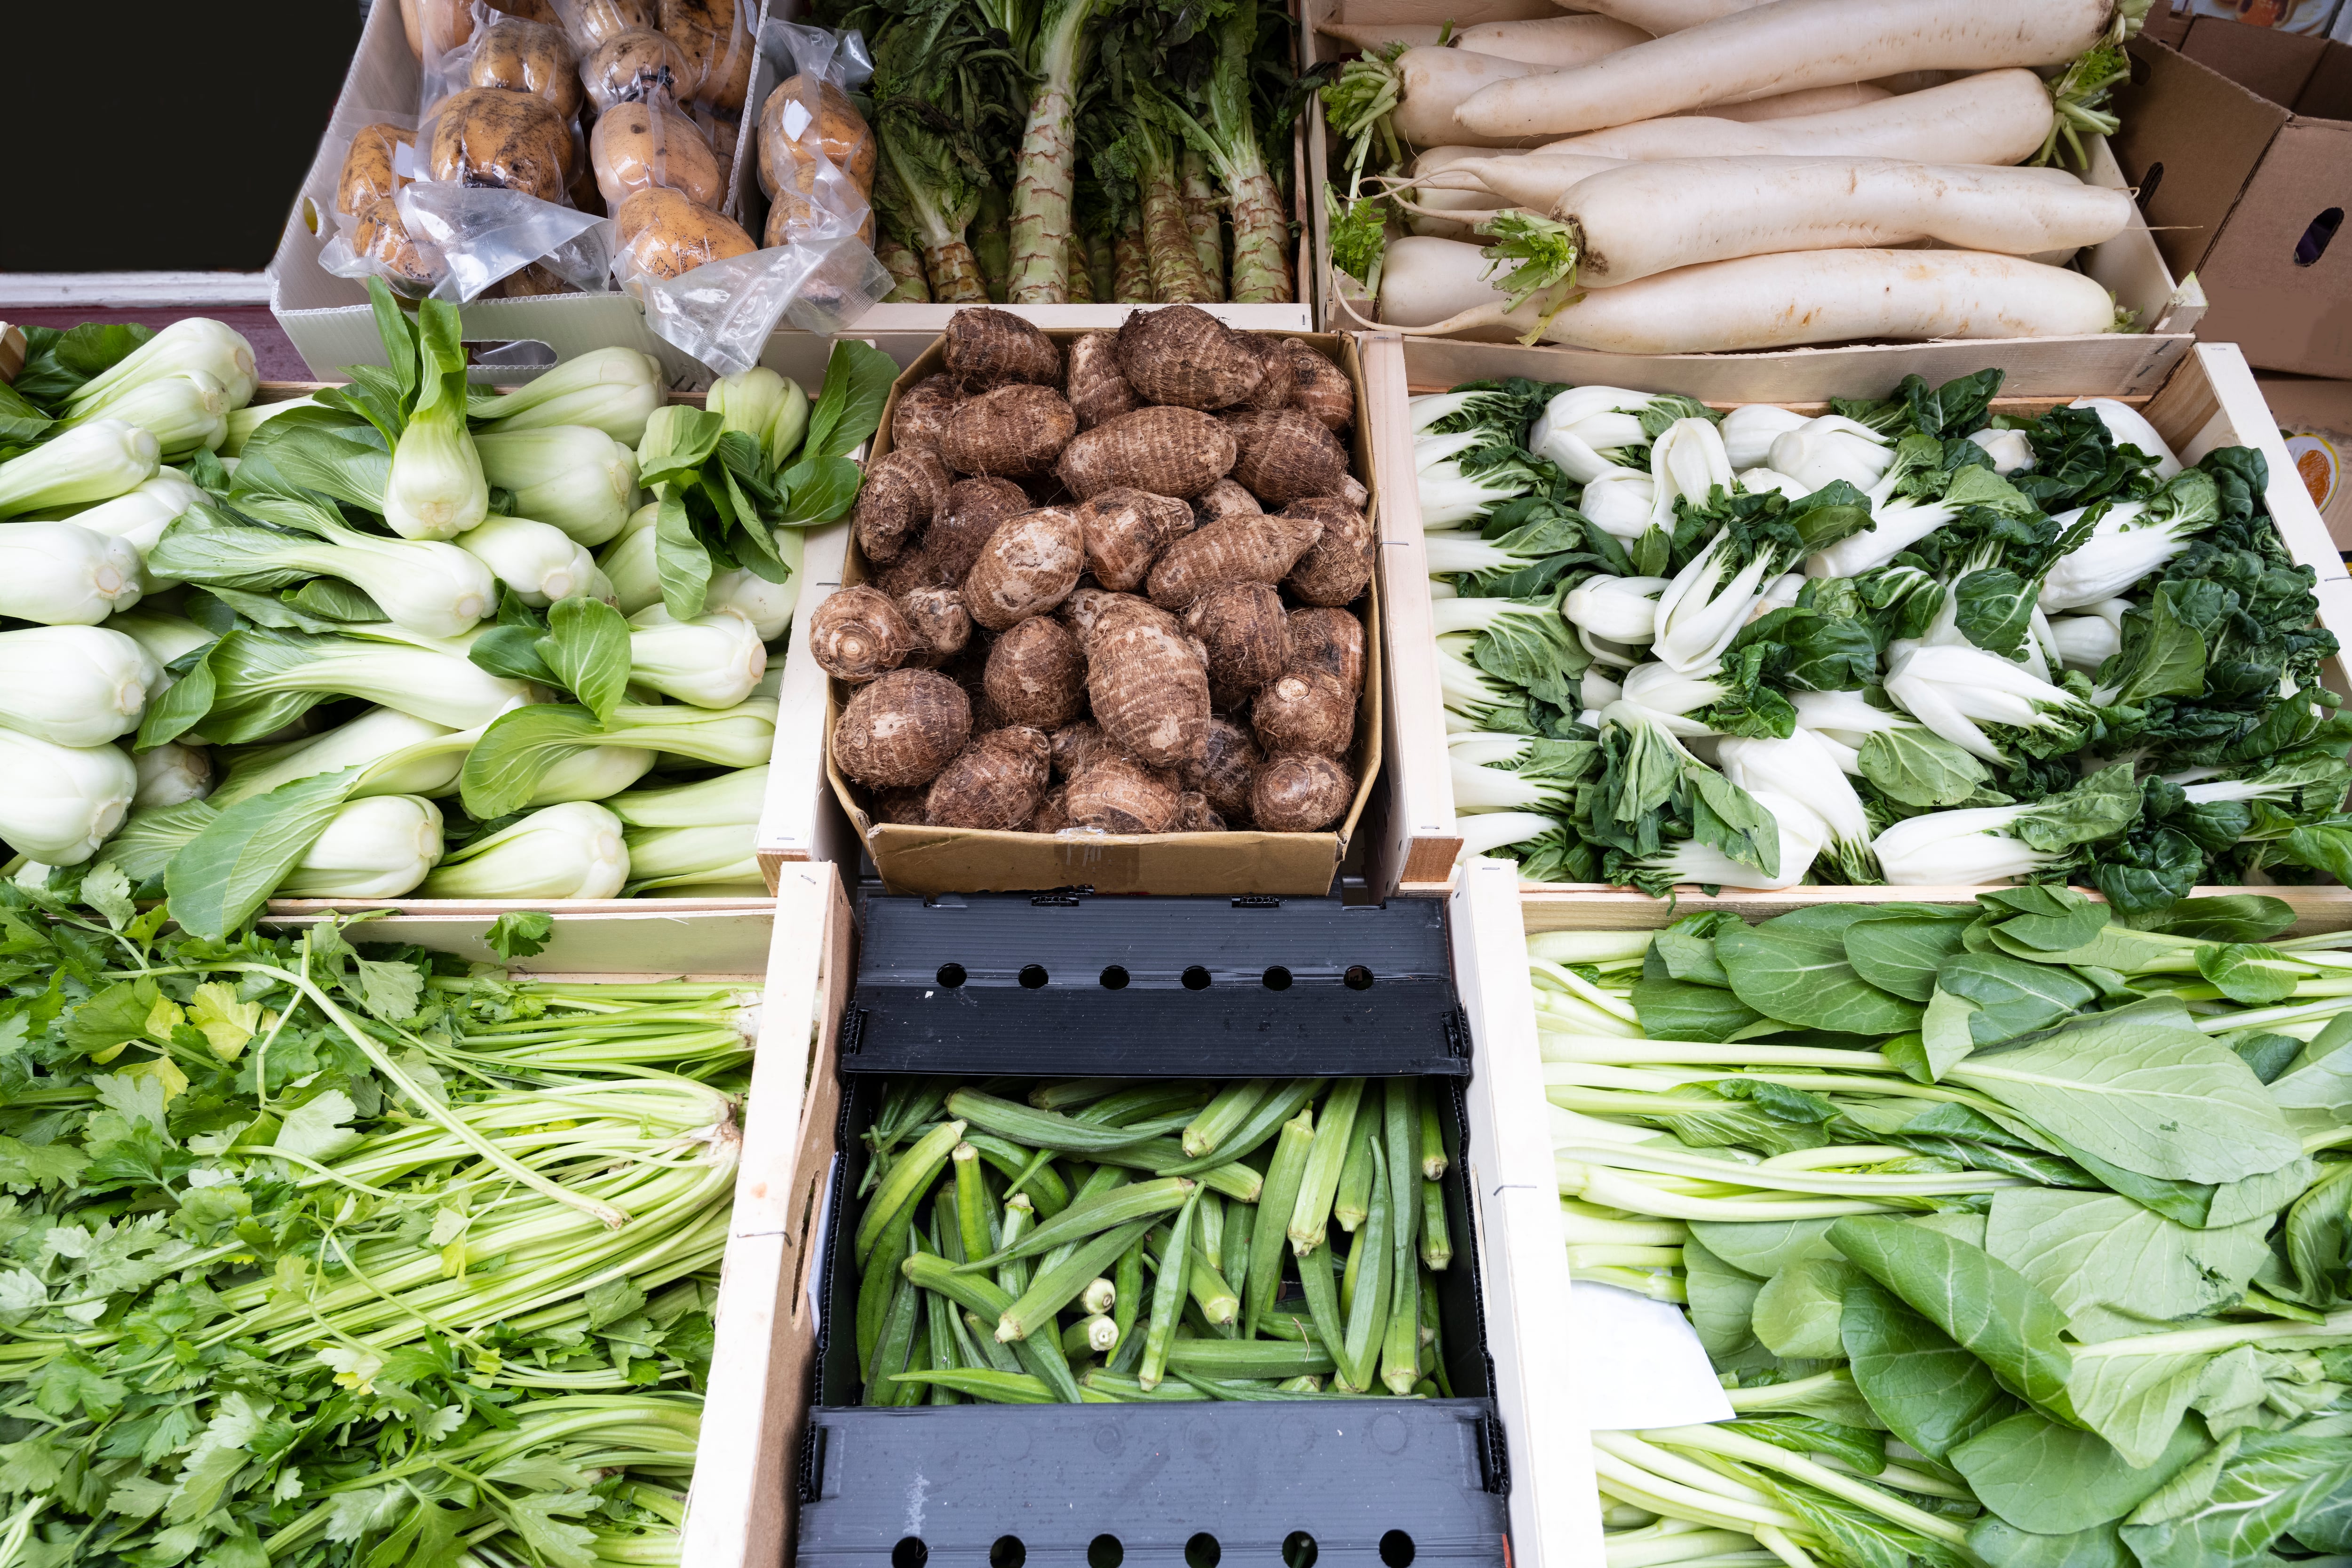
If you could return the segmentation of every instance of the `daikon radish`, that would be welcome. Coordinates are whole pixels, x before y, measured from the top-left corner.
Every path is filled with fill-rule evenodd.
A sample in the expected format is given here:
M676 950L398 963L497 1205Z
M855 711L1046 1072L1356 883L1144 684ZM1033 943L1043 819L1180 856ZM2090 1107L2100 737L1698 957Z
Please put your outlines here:
M1463 183L1449 190L1433 189L1416 180L1423 204L1433 205L1443 205L1430 199L1441 194L1450 195L1475 187L1512 205L1547 213L1579 182L1603 172L1631 166L1619 160L1564 155L1533 153L1501 157L1475 157L1451 160L1428 178Z
M1479 137L1511 138L1603 129L1686 109L1875 78L1912 69L2027 68L2062 64L2129 29L2118 4L2145 5L2145 0L1977 0L1961 6L1946 0L1780 0L1635 46L1572 70L1492 82L1464 101L1455 115L1461 126Z
M1657 37L1685 30L1769 4L1773 0L1575 0L1578 8L1623 22Z
M1885 89L1863 82L1804 89L1742 102L1706 106L1677 113L1748 123L1797 118L1847 110L1887 100L1895 95Z
M1514 308L1507 294L1485 279L1486 257L1474 246L1408 237L1390 245L1379 295L1383 327L1492 339L1512 337L1608 352L1657 354L1758 350L1821 342L2093 335L2113 331L2116 312L2107 292L2088 277L2010 257L1952 251L1831 250L1749 257L1684 268L1620 287L1590 291L1545 323L1543 300L1528 296Z
M1530 258L1515 277L1515 291L1561 285L1604 289L1697 264L1786 252L1878 249L1930 238L1958 249L2017 256L2098 243L2123 230L2134 208L2127 193L2085 184L2062 170L1953 165L1849 158L1731 158L1633 163L1582 179L1558 199L1548 220L1515 213L1493 230Z
M1537 133L1490 135L1468 132L1456 122L1457 109L1487 87L1516 78L1549 75L1551 67L1453 47L1413 47L1403 50L1388 67L1396 79L1396 100L1390 121L1396 136L1416 146L1447 143L1495 146L1529 146L1544 139ZM1369 55L1350 68L1360 72L1378 62Z
M1414 233L1461 240L1474 239L1474 226L1486 220L1501 203L1495 192L1475 180L1449 178L1454 167L1472 161L1485 162L1494 157L1494 149L1452 146L1431 149L1419 154L1412 164L1418 194L1410 226Z
M1448 27L1442 25L1412 24L1350 24L1330 21L1318 22L1317 31L1368 52L1399 43L1410 47L1433 47L1448 42Z
M2051 133L2056 118L2049 90L2030 69L1991 71L1924 90L1832 112L1748 125L1700 115L1656 119L1556 141L1535 150L1540 153L1602 156L1635 160L1766 155L1859 156L1973 164L2017 164L2035 155Z
M1575 68L1650 39L1650 35L1635 26L1601 16L1572 15L1554 17L1482 24L1461 29L1452 42L1465 50L1559 68Z

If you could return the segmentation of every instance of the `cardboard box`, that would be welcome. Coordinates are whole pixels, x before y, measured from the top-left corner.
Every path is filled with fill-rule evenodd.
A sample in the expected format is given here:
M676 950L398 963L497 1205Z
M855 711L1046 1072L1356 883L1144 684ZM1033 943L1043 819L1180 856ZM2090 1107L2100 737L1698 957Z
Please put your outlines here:
M1474 380L1514 375L1597 382L1595 370L1558 371L1559 351L1364 334L1363 352L1374 423L1375 482L1382 500L1381 574L1390 683L1384 763L1389 807L1385 833L1369 846L1367 877L1374 895L1441 896L1454 885L1461 842L1447 766L1444 700L1428 651L1432 637L1426 549L1417 499L1406 398ZM2229 344L2201 344L2153 397L2132 399L2183 461L2192 463L2218 447L2242 444L2262 449L2270 468L2265 502L2291 558L2316 572L2319 622L2352 647L2352 574L2321 519L2243 356ZM1827 412L1825 387L1844 387L1843 373L1819 361L1822 376L1808 381L1786 371L1777 395L1750 395L1751 373L1730 356L1692 362L1692 373L1679 383L1630 383L1641 390L1683 392L1719 408L1766 401L1812 414ZM1916 889L1800 888L1769 897L1797 902L1931 895ZM1654 901L1638 892L1577 885L1577 894L1637 908ZM2322 666L2328 688L2352 696L2352 680L2340 656ZM2058 398L2000 398L1995 411L2036 412ZM1906 371L1898 361L1865 395L1885 395ZM1967 898L1975 889L1942 890ZM1685 909L1696 895L1679 894Z
M830 681L823 724L825 771L836 798L890 892L938 893L1089 887L1098 893L1322 896L1328 893L1373 795L1383 752L1383 659L1373 655L1382 642L1378 574L1360 611L1365 624L1367 657L1352 763L1358 780L1354 799L1337 828L1316 833L1224 832L1123 836L1078 832L1048 835L876 823L865 810L866 791L838 772L830 754L829 738L849 693L840 681ZM1354 338L1305 333L1302 339L1344 368L1358 390L1358 412L1352 434L1354 470L1373 491L1367 510L1377 538L1381 531L1381 498L1369 447L1371 416ZM896 382L874 443L874 457L886 455L898 399L909 386L944 368L943 340L914 363ZM865 581L868 572L853 537L840 578L845 585ZM1081 333L1055 328L1048 335L1065 344Z
M2338 551L2352 556L2352 383L2287 376L2262 375L2256 381L2276 421L2288 456Z
M2187 28L2178 50L2147 37L2132 42L2132 83L2118 91L2116 108L2123 122L2114 145L2168 263L2177 275L2197 275L2209 307L2199 331L2209 341L2234 342L2262 368L2324 376L2352 376L2352 242L2338 243L2345 209L2352 206L2352 45L2200 16Z
M2195 281L2167 263L2137 216L2122 235L2081 253L2077 265L2137 316L2135 331L2095 336L1851 344L1713 354L1638 355L1546 348L1551 369L1519 373L1552 379L1667 391L1704 376L1712 384L1738 384L1739 401L1773 400L1792 374L1823 396L1870 396L1913 371L1938 383L1996 364L2008 371L2008 391L2024 396L2075 395L2086 390L2117 397L2150 394L2161 385L2192 344L2205 304ZM1470 25L1558 16L1560 8L1546 0L1301 0L1302 58L1311 66L1333 63L1356 53L1354 46L1316 31L1318 23ZM1356 281L1332 268L1326 207L1318 195L1309 209L1315 244L1318 321L1328 330L1349 330L1377 319ZM1308 183L1318 194L1340 164L1341 148L1323 120L1319 99L1308 109ZM2085 179L2117 189L2127 183L2101 138L2092 137ZM1364 320L1360 323L1336 304L1344 289Z

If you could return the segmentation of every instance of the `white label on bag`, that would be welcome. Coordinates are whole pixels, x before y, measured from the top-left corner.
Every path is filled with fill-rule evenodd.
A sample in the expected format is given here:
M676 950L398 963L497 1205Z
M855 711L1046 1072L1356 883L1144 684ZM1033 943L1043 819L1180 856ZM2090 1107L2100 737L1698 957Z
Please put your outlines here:
M392 162L394 173L400 178L415 180L424 177L413 142L398 142L394 144Z

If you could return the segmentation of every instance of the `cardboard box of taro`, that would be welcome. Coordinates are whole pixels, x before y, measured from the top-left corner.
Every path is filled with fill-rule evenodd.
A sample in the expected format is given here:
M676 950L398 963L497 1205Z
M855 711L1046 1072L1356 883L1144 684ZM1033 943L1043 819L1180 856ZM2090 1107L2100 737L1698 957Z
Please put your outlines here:
M889 889L918 893L1089 888L1103 893L1323 895L1328 892L1376 784L1382 714L1380 626L1372 571L1376 528L1360 362L1345 337L1239 333L1191 306L1135 312L1118 331L1041 330L1003 311L969 308L893 387L860 497L842 587L811 614L810 647L829 675L827 775Z

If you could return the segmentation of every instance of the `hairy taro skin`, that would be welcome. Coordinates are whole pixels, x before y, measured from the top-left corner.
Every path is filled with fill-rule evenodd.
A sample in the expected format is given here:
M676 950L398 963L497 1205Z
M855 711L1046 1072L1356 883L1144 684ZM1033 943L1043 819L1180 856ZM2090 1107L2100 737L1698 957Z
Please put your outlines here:
M919 541L943 506L954 479L937 450L920 446L895 449L869 463L854 510L854 529L859 547L869 562L882 565L894 562L903 550Z
M1003 521L1033 510L1030 500L1016 482L1004 479L984 477L959 480L950 487L944 501L916 549L905 550L882 576L879 585L895 596L922 586L961 587L982 549Z
M1106 749L1116 750L1104 735L1099 726L1090 720L1079 720L1057 728L1050 738L1053 769L1057 779L1068 780L1083 771Z
M1210 712L1209 683L1204 661L1172 616L1143 601L1125 598L1103 613L1087 639L1088 695L1096 720L1108 738L1151 768L1180 767L1199 755L1204 744Z
M1012 726L981 735L950 762L931 784L925 805L930 826L1003 831L1025 830L1049 784L1048 743L1045 735L1032 727Z
M1083 567L1083 532L1077 515L1066 508L1043 508L1001 522L982 549L963 584L966 605L976 625L999 633L1031 616L1051 612L1075 589Z
M1171 832L1227 832L1227 826L1223 817L1210 806L1205 795L1198 792L1188 791L1178 795L1175 814L1167 829Z
M1080 505L1087 568L1103 587L1120 593L1139 587L1166 545L1192 529L1192 509L1181 500L1128 489L1101 491Z
M1007 722L1051 731L1072 722L1085 710L1087 660L1072 631L1051 616L1038 616L1021 622L997 638L989 652L983 682L992 703Z
M931 653L944 656L959 653L970 643L973 626L959 588L929 586L912 590L895 602L911 630Z
M1297 408L1243 410L1222 415L1221 422L1235 440L1236 453L1232 475L1264 503L1280 506L1300 500L1341 493L1351 476L1349 454L1330 431L1310 416Z
M1265 510L1250 492L1230 478L1222 478L1192 499L1195 527L1202 527L1226 516L1261 514Z
M1132 489L1164 496L1190 498L1208 488L1232 469L1238 449L1233 436L1214 416L1191 408L1143 407L1076 435L1063 450L1054 471L1073 494L1083 500L1114 489Z
M1252 721L1260 742L1269 752L1278 755L1303 752L1343 758L1353 742L1355 726L1355 702L1336 678L1315 670L1290 670L1259 691L1252 706Z
M1334 434L1346 430L1354 421L1355 392L1342 369L1305 342L1293 337L1283 341L1293 369L1293 393L1289 404L1306 413Z
M1068 784L1066 800L1071 826L1116 834L1153 834L1169 830L1178 809L1179 793L1173 773L1147 767L1130 756L1112 752L1101 756Z
M1257 346L1248 335L1234 331L1197 306L1179 305L1132 312L1118 331L1118 359L1129 384L1147 403L1206 410L1223 409L1240 403L1255 392L1265 378L1265 367Z
M1213 689L1245 696L1279 677L1289 664L1290 651L1286 615L1279 592L1265 583L1230 584L1202 596L1184 613L1183 628L1203 645Z
M1282 340L1270 334L1249 332L1242 334L1257 354L1265 374L1257 388L1242 401L1242 406L1254 409L1272 409L1292 405L1297 389L1296 367Z
M1272 832L1316 832L1328 827L1344 815L1354 795L1355 782L1347 766L1330 757L1311 752L1276 756L1256 772L1251 789L1251 814L1258 829Z
M931 670L889 671L857 689L837 721L833 740L834 761L845 775L875 789L928 784L964 747L971 731L971 706L959 684Z
M1056 783L1046 791L1026 829L1030 833L1045 834L1058 833L1070 826L1067 800L1068 785L1064 783Z
M1287 616L1291 668L1315 669L1336 677L1352 699L1362 690L1366 657L1364 624L1352 612L1339 608L1315 607L1294 610Z
M944 355L948 373L969 392L979 392L1011 382L1058 387L1064 380L1061 351L1039 327L1011 312L989 307L968 307L951 315L945 337Z
M1077 430L1077 417L1060 393L1047 386L1013 382L960 402L947 421L939 444L940 454L956 472L971 475L996 475L1016 479L1048 474Z
M1143 406L1143 402L1125 377L1117 356L1117 332L1107 331L1087 333L1073 341L1068 351L1067 396L1083 429L1089 429Z
M1231 583L1279 583L1320 537L1320 524L1313 520L1279 514L1247 514L1222 518L1175 542L1164 552L1147 581L1151 601L1171 611L1186 608L1203 595Z
M809 633L812 654L830 676L854 684L870 681L898 666L925 645L893 602L877 589L862 584L837 590L820 603L811 616Z
M916 384L900 395L891 422L891 442L894 451L917 447L937 447L948 418L963 397L958 384L949 375L938 374Z
M1308 606L1339 606L1350 604L1366 591L1373 571L1375 553L1374 532L1365 513L1336 496L1292 501L1284 515L1309 519L1321 525L1321 535L1285 578L1285 587Z
M1204 750L1199 761L1182 767L1179 776L1187 790L1202 793L1210 806L1234 826L1245 826L1249 820L1251 788L1254 776L1265 759L1248 728L1225 717L1213 717L1207 725Z

